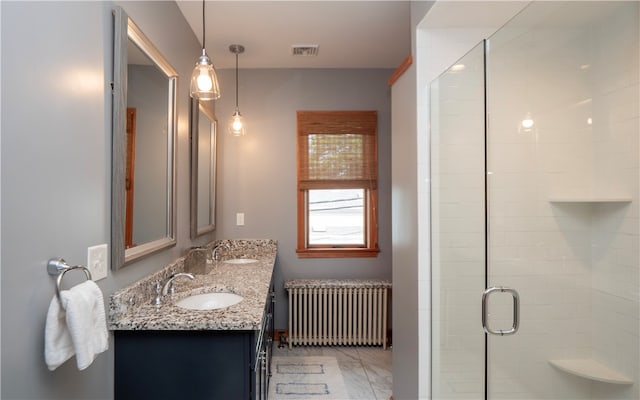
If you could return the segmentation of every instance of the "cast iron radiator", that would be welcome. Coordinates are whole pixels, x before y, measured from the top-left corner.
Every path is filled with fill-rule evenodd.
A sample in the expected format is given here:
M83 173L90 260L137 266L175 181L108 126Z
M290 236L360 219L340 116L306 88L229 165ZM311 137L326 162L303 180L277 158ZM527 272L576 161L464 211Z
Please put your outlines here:
M327 279L300 279L285 282L285 287L288 291L289 305L289 328L288 341L290 349L293 345L380 345L386 348L387 341L388 292L391 287L391 282L383 280L349 280Z

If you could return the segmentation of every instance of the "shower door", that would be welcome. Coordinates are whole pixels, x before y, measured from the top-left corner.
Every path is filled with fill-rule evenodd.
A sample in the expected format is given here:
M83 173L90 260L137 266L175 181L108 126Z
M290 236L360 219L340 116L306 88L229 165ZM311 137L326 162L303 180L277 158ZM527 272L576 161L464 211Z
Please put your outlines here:
M638 2L534 2L486 41L487 147L487 261L488 287L509 287L519 291L519 331L513 335L487 335L487 397L491 399L638 399L639 328L638 185L638 96ZM510 330L514 322L514 301L510 293L494 293L487 302L488 322L493 331Z
M479 399L484 397L485 379L485 338L479 320L481 306L478 300L486 286L485 261L486 234L485 211L485 128L484 44L480 43L430 85L431 131L431 194L432 320L432 399Z
M477 47L431 85L432 156L432 339L432 399L578 399L640 399L640 322L639 181L640 92L638 2L534 2L485 42L484 51ZM484 71L464 79L471 58L484 60ZM477 97L484 88L481 106L469 99L473 92ZM482 176L470 172L474 167Z

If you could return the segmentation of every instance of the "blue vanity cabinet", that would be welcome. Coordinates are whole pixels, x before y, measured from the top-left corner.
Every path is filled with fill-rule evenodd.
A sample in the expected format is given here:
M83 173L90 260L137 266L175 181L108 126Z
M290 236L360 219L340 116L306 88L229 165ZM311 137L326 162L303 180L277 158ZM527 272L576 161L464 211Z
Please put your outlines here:
M253 399L251 387L251 363L254 353L253 345L257 332L252 331L115 331L115 400L138 399Z
M234 330L189 331L163 330L114 330L115 344L115 381L114 396L116 400L163 399L180 399L267 400L270 371L271 350L273 345L273 290L271 290L266 303L261 330L242 331Z

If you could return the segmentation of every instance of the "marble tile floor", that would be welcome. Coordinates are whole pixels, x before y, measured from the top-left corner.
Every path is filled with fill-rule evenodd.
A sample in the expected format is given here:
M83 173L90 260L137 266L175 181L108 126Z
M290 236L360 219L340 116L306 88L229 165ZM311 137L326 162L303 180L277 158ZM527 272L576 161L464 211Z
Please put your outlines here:
M289 356L293 357L308 356L332 356L337 359L349 398L344 400L389 400L392 394L392 353L390 349L384 350L380 347L340 346L331 347L315 346L295 346L290 350L287 345L281 349L276 341L273 348L273 355L283 357Z

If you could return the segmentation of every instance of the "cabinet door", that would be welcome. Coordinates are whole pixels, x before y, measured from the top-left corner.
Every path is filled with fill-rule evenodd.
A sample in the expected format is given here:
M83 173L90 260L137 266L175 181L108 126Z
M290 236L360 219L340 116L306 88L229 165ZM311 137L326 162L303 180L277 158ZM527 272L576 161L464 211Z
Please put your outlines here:
M189 399L247 399L250 395L250 378L247 366L251 355L251 335L245 332L169 331L115 331L115 400L128 399L162 398Z

